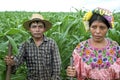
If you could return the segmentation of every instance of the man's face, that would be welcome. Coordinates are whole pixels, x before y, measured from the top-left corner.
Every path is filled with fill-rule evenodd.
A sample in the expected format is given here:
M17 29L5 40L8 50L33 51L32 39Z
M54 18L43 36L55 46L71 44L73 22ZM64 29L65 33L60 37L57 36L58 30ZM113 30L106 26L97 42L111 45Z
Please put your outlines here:
M41 22L32 22L29 28L29 32L30 31L33 38L38 39L43 37L43 33L45 32L45 25Z

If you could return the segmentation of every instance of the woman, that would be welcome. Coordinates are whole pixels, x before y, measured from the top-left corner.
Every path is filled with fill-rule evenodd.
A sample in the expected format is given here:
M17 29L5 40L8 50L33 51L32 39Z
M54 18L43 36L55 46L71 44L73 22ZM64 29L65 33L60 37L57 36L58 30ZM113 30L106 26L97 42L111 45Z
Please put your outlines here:
M74 65L73 67L69 66L68 66L67 70L67 74L68 76L77 77L77 80L88 80L86 79L93 80L111 80L120 79L120 58L117 57L120 55L120 48L117 43L117 42L111 40L105 37L109 29L109 28L113 28L113 17L111 12L105 9L100 8L96 8L91 12L86 13L83 19L85 21L86 25L85 25L87 30L88 28L91 33L92 37L89 39L85 41L79 43L74 50L72 55L73 57Z

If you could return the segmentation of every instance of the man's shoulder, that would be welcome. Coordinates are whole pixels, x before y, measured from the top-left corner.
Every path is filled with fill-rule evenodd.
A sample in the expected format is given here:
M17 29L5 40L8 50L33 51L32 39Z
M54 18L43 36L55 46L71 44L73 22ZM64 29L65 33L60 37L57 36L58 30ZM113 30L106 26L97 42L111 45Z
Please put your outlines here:
M22 46L26 46L27 44L31 43L31 38L29 38L29 39L22 42L21 44Z
M55 40L53 38L49 37L45 37L46 42L47 41L51 41L55 42Z

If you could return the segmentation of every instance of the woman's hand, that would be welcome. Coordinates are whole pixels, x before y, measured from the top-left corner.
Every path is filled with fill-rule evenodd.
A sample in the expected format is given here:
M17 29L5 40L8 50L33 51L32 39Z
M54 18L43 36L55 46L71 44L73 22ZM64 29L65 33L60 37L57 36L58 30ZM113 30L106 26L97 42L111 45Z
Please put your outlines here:
M5 60L6 64L11 66L15 65L15 63L13 59L13 56L6 56L4 60Z
M120 58L118 58L116 62L119 66L120 64Z
M67 76L74 77L76 77L76 71L74 65L73 67L69 66L68 65L67 69L66 73L67 71Z
M115 80L116 73L114 69L110 68L108 68L109 74L110 72L111 80Z

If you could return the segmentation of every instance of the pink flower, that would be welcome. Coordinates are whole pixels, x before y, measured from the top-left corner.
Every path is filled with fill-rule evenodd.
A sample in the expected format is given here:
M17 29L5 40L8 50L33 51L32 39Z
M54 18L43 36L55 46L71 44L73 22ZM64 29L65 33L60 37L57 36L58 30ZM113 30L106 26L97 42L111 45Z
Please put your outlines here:
M102 55L98 55L98 58L101 59L102 57Z
M92 53L90 55L92 58L96 56L94 55L96 54Z

